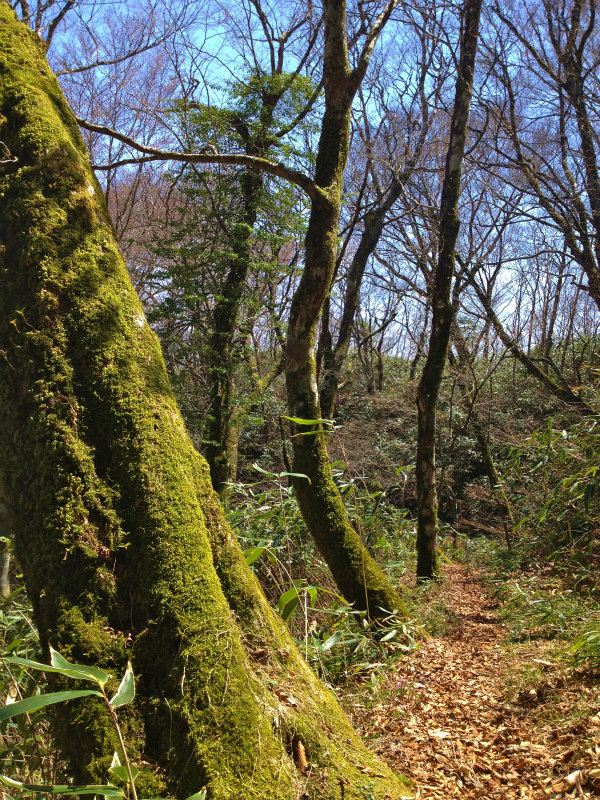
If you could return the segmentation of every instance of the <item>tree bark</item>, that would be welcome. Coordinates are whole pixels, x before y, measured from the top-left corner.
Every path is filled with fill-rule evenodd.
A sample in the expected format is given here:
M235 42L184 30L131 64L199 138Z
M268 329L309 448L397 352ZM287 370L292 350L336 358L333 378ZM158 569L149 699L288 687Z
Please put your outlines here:
M291 305L286 346L286 382L289 412L294 417L316 421L322 417L318 394L314 348L318 321L334 273L343 175L348 155L351 106L367 66L376 35L369 38L356 67L351 71L348 60L345 3L338 0L324 0L325 41L324 68L325 108L315 168L315 186L305 244L305 263L303 273ZM307 477L293 479L302 515L340 590L347 600L375 617L394 610L404 613L402 600L368 552L350 523L341 498L332 477L325 432L319 426L297 425L293 439L293 470ZM377 23L381 29L394 6L391 2Z
M417 537L417 580L429 580L438 576L438 503L436 481L435 444L437 400L445 367L453 315L450 295L455 262L455 249L459 228L458 205L462 166L473 83L481 4L481 0L465 0L463 11L460 60L440 208L438 265L433 280L431 296L432 314L428 353L417 392L418 430L416 473L418 508Z
M367 163L367 169L372 169L377 197L377 205L363 216L364 228L350 266L346 280L342 313L335 347L329 328L329 313L322 319L323 356L323 374L321 379L320 400L322 415L329 420L333 418L336 406L341 372L348 353L359 300L360 291L367 264L378 245L384 230L387 217L413 175L423 152L431 121L426 86L430 61L426 56L427 48L423 45L422 61L417 90L421 110L420 131L416 145L404 168L393 175L390 185L384 193L372 161ZM381 352L378 348L378 368L382 367ZM378 380L382 388L382 375Z
M369 258L376 248L384 228L386 216L400 194L409 176L407 173L405 181L402 176L394 178L389 193L376 209L365 215L363 232L349 270L345 289L343 310L335 348L331 343L325 350L323 356L323 374L320 393L320 401L322 413L325 418L333 418L337 401L340 376L349 348L353 326L359 301L360 288Z
M243 291L250 267L253 230L256 223L263 184L262 176L254 171L246 171L241 180L241 193L243 200L243 217L235 226L232 257L222 292L213 312L213 329L208 348L208 359L210 415L207 431L206 457L209 464L213 487L222 497L226 492L228 485L235 480L237 472L237 459L239 435L241 430L240 420L235 424L234 416L235 406L233 373L236 365L233 349ZM264 151L258 154L264 156Z
M130 656L139 686L135 702L122 716L131 754L142 768L137 783L141 796L159 796L167 790L184 797L206 785L211 800L239 797L290 800L305 792L308 797L337 798L343 782L345 798L364 798L365 773L369 767L369 790L379 799L404 795L401 782L366 750L344 717L332 693L323 687L299 655L282 621L269 608L228 527L209 480L208 466L192 447L172 395L157 340L147 324L116 247L111 223L74 119L46 63L42 45L2 0L0 7L0 138L11 155L0 167L0 496L7 499L15 543L44 649L51 643L69 658L105 667L119 676ZM59 718L56 731L77 780L105 782L112 753L109 725L96 703L87 699L68 706L69 728ZM302 740L310 766L308 774L293 759L293 741Z

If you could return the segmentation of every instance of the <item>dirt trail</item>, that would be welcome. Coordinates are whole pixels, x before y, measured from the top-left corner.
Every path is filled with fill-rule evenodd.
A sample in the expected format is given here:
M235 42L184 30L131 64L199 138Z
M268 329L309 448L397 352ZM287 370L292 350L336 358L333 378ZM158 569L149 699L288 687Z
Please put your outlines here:
M372 742L374 751L415 782L414 797L432 800L456 797L540 800L544 798L600 797L600 686L564 678L564 667L545 659L543 647L535 644L505 646L506 634L490 599L474 575L457 566L449 566L440 596L457 621L447 636L424 641L417 651L400 661L384 687L375 695L373 707L366 709L358 703L349 708L355 724ZM516 688L511 703L507 691L507 675L522 675L524 667L537 674L537 681Z

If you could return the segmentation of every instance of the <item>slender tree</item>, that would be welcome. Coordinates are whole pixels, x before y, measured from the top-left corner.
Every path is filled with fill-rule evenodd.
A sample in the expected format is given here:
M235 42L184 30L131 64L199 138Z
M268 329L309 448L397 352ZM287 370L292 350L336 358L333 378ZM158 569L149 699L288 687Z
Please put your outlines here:
M481 6L481 0L465 0L461 25L460 58L440 208L438 260L431 291L431 324L428 353L417 392L418 430L416 469L418 509L417 540L417 578L422 581L434 578L439 574L438 557L438 534L435 450L436 414L437 401L445 367L452 322L451 289L455 263L455 249L460 222L458 212L461 176L474 74Z
M236 352L236 335L239 339L240 315L246 286L256 254L258 216L270 212L265 197L268 191L262 172L254 168L245 168L235 183L240 197L239 206L231 196L234 217L223 232L230 242L224 266L225 278L220 285L217 299L211 311L211 331L205 350L209 383L209 408L205 452L210 468L213 487L221 496L236 478L238 442L244 415L237 413L234 376L240 360ZM237 84L238 106L220 115L233 150L238 144L246 154L266 158L275 154L282 138L293 130L298 120L308 113L318 94L318 90L300 76L300 67L292 74L283 74L283 41L280 56L272 75L252 75L246 85ZM277 119L278 107L284 105L284 98L294 119ZM215 112L206 107L204 113L214 116ZM307 58L314 43L314 37L306 54ZM295 102L290 102L289 95L295 96ZM298 88L297 84L302 84L304 90Z
M372 199L367 198L367 207L363 214L358 208L354 222L361 221L362 229L345 278L341 313L334 342L330 306L330 293L326 296L319 343L320 369L320 403L323 416L331 419L334 415L341 372L349 350L353 326L358 308L361 287L368 262L378 245L393 207L406 189L408 183L419 166L428 136L434 109L438 104L443 83L436 60L438 56L438 21L430 8L424 6L415 10L411 33L416 37L418 54L416 66L402 85L392 88L399 93L402 113L384 108L382 121L376 133L371 133L372 123L365 98L361 94L362 116L361 139L366 152L365 181L370 177ZM380 151L386 146L389 137L388 153ZM395 131L398 127L403 131L399 136Z

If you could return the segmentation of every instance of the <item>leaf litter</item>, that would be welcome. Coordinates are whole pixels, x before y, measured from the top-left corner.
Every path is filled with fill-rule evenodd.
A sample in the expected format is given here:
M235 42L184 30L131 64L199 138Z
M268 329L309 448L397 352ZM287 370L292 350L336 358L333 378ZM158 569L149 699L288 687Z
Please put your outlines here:
M438 800L455 797L470 799L532 800L600 797L600 687L583 674L567 668L545 642L506 643L506 630L497 615L493 602L480 583L481 575L456 564L445 567L445 579L439 594L456 622L443 638L430 638L421 643L417 651L396 663L368 703L344 692L341 699L355 726L370 743L373 751L414 782L414 797ZM534 673L537 679L528 682L520 676Z

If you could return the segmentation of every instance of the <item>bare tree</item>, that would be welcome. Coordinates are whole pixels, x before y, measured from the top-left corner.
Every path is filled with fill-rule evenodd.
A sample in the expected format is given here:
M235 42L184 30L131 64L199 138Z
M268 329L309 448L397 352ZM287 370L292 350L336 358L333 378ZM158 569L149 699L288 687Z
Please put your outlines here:
M520 172L522 181L532 199L547 216L547 222L561 232L571 257L585 271L588 292L600 307L600 176L596 151L598 145L593 123L599 112L597 99L598 31L595 0L580 0L559 4L544 1L540 3L519 5L495 3L492 8L501 29L494 45L495 74L502 93L489 104L490 111L501 121L503 135L499 141L504 160L507 156ZM510 41L519 43L516 57ZM537 121L541 114L544 119L543 125Z
M455 263L455 248L459 230L458 203L471 96L473 89L475 63L481 6L480 0L464 0L460 42L460 58L440 208L438 261L431 288L431 325L428 352L417 393L418 433L416 467L418 510L417 535L417 580L431 580L439 574L437 538L438 534L435 450L436 410L439 391L445 367L447 351L451 333L453 310L450 296Z
M446 70L439 52L440 30L443 26L443 15L435 15L426 5L413 11L408 8L405 32L399 57L407 74L404 80L378 69L373 79L368 97L361 91L361 118L358 124L358 134L366 156L363 183L370 182L368 190L363 186L358 194L364 207L355 209L349 230L345 235L346 244L356 235L357 240L349 265L345 271L343 302L334 345L330 305L331 292L326 297L319 344L321 413L327 418L333 417L337 396L340 373L348 353L353 323L358 309L360 289L367 264L377 247L391 212L421 162L433 115L439 102ZM381 121L375 129L372 122L373 106L378 100L383 105ZM342 266L346 248L341 248L335 278L339 280L338 274ZM398 62L387 52L386 63L391 71ZM407 66L410 51L416 50L415 62L411 70ZM361 225L362 231L358 237L354 232L357 222ZM390 94L388 98L382 97L386 92Z

